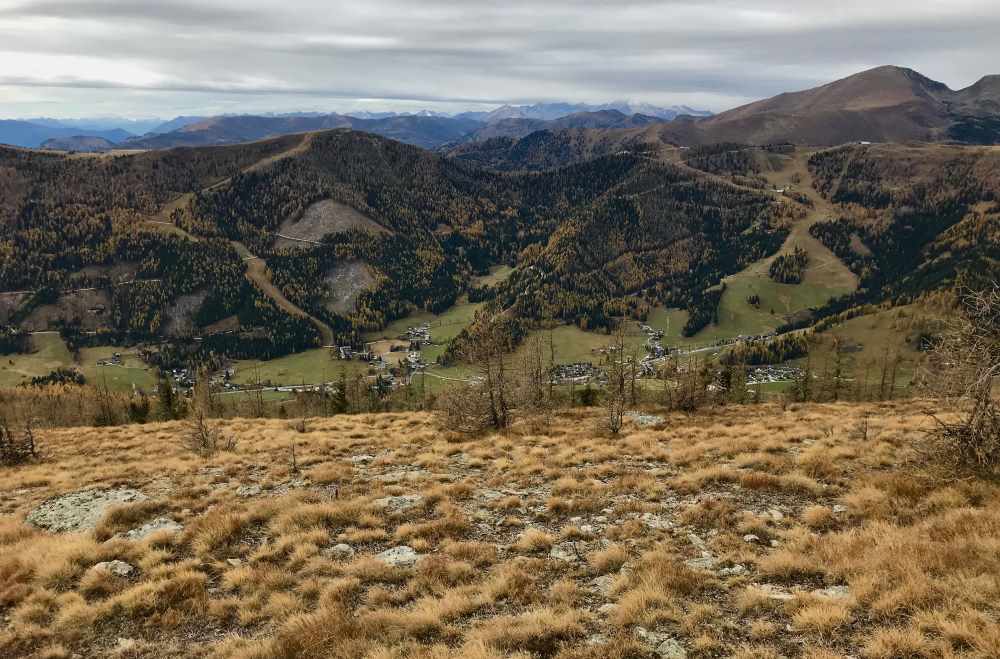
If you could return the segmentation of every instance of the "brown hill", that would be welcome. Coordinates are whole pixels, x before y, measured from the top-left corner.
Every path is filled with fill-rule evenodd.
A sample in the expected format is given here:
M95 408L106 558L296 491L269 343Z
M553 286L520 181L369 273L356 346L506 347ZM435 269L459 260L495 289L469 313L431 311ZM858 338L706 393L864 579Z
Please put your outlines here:
M953 129L972 117L994 119L999 110L1000 86L996 76L987 77L967 89L955 91L910 69L885 65L810 90L787 93L740 107L703 120L682 120L671 124L668 133L675 142L684 144L735 141L754 144L789 142L800 144L833 145L856 141L889 142L983 141L994 142L1000 138L1000 131L968 140Z

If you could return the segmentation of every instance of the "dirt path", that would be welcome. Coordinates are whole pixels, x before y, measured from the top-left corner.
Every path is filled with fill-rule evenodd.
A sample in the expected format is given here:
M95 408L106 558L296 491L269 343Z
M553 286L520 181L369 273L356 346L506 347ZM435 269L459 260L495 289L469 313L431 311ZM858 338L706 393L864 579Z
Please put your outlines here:
M265 260L252 255L243 258L247 266L246 277L253 283L279 307L287 313L296 317L308 319L318 330L324 347L332 347L334 343L334 335L332 329L326 324L303 310L285 297L281 291L271 281ZM248 249L241 243L234 241L230 241L239 252L250 254Z
M270 279L265 261L251 252L243 243L233 240L231 244L237 251L247 266L246 277L253 283L279 307L287 313L296 317L308 319L318 330L324 347L331 347L334 342L334 333L330 326L305 311L286 298ZM156 215L146 220L147 224L153 225L157 229L183 236L195 242L198 238L172 223L171 218L174 211L186 207L194 197L194 193L188 191L162 207ZM243 173L258 171L282 159L305 153L312 143L315 133L304 133L300 142L292 148L261 160L242 170ZM225 178L204 188L205 192L216 190L229 183L232 178Z

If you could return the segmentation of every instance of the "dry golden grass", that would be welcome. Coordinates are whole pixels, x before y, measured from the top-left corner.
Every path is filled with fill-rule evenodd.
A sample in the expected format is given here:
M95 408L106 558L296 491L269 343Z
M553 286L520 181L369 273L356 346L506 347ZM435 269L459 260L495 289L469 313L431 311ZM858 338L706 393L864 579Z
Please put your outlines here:
M628 425L614 441L595 433L597 411L558 411L548 423L523 422L505 436L470 438L443 434L430 414L388 414L309 419L300 427L286 421L236 419L219 422L224 433L238 438L238 450L200 458L180 446L181 423L44 431L42 463L0 471L0 657L270 657L634 659L653 656L654 647L637 635L637 628L677 641L691 657L802 658L1000 657L1000 485L986 481L952 478L922 463L924 402L872 405L798 405L715 409L691 416L673 415L654 429ZM150 498L108 510L91 534L57 535L27 526L23 517L45 499L85 487L137 488ZM131 541L118 536L159 516L180 522L185 530ZM421 554L415 565L390 566L376 556L402 544ZM92 566L112 559L127 562L136 569L124 578ZM295 441L299 472L291 470L288 446ZM870 419L867 438L855 431L865 414Z

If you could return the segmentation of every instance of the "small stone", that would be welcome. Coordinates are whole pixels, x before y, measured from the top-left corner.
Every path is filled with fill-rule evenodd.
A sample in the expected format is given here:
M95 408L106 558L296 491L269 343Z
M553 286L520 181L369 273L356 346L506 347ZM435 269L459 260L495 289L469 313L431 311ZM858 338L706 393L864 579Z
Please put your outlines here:
M774 521L780 521L784 519L784 514L780 510L774 509L769 510L769 514Z
M836 585L825 588L812 591L814 595L831 599L845 599L850 597L850 591L847 586L839 585Z
M709 570L713 569L718 561L716 558L708 554L699 558L689 559L685 561L685 564L692 569L700 569Z
M423 501L423 496L419 495L402 495L398 496L389 496L374 500L375 505L390 512L401 512L417 506Z
M747 543L756 543L760 541L759 536L752 534L747 534L743 536L743 541Z
M695 547L704 552L707 548L705 541L694 533L688 533L688 539Z
M578 556L570 543L564 543L552 547L549 554L550 557L559 560L570 562L577 560Z
M654 650L661 659L686 659L687 655L683 646L676 639L668 638L654 648Z
M415 550L408 546L403 545L389 549L378 554L376 558L393 567L412 567L419 561L421 557Z
M730 567L720 569L718 572L719 576L725 577L732 576L740 576L745 574L749 571L743 564L737 564Z
M662 659L686 659L686 651L680 643L675 639L666 634L655 632L651 632L642 627L637 627L635 631L636 638L648 646L652 648L656 655Z
M780 546L781 544L779 540L775 539L771 539L769 543L772 548L775 548Z
M227 564L233 567L238 567L242 565L242 560L238 558L228 558L230 559L226 559Z
M163 517L159 517L137 528L131 530L124 534L124 538L134 541L141 540L159 531L178 532L182 531L184 527L180 524L169 518Z
M590 581L590 585L593 590L605 597L609 596L616 577L612 574L608 574L597 577Z
M592 535L596 533L596 530L594 526L589 524L585 524L580 526L580 531L585 535Z
M613 603L606 603L602 605L597 609L598 613L604 616L608 616L613 614L617 610L618 606Z
M356 455L349 458L349 462L356 464L362 464L372 462L375 458L375 456L370 454L359 454L361 455Z
M130 576L137 569L130 564L120 560L113 560L98 563L93 566L91 570L105 571L123 578Z
M244 498L248 498L258 496L261 494L262 490L261 486L256 484L252 484L250 485L242 485L237 488L237 496Z
M355 549L344 543L343 542L321 551L322 554L330 558L337 560L348 560L355 555Z
M794 596L787 590L772 584L762 584L757 587L770 599L777 601L788 601L792 600Z
M643 524L649 528L659 530L664 530L672 528L673 524L670 520L658 515L646 511L640 518Z
M833 513L838 514L847 513L848 507L840 504L835 504L832 508Z

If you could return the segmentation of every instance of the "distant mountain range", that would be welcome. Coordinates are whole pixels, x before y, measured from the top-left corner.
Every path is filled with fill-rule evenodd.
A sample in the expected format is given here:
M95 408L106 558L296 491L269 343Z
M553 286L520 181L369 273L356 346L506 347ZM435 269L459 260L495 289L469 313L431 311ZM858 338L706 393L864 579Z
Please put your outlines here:
M49 140L83 137L103 138L119 148L146 149L233 144L293 133L340 128L369 132L431 150L460 150L462 156L482 163L475 151L482 142L489 151L488 163L514 145L492 142L497 139L518 140L536 132L603 131L599 137L580 135L573 137L572 154L593 154L589 142L599 141L602 149L631 149L635 144L685 146L727 142L753 144L788 143L822 146L858 141L883 142L950 142L991 144L1000 142L1000 75L987 76L968 88L955 91L908 68L882 66L809 90L786 93L714 115L682 106L663 107L627 102L602 104L542 103L531 105L505 105L488 112L469 112L450 116L430 111L413 113L367 112L325 114L312 112L260 115L186 116L161 123L139 136L109 120L0 121L0 142L34 148ZM565 149L567 140L543 140L533 137L531 159L540 166L552 160L541 148L547 144Z
M0 143L35 148L50 140L54 141L45 148L56 148L53 144L72 145L68 138L99 137L118 147L140 149L229 144L289 133L332 128L350 128L374 133L426 148L437 148L449 143L498 135L519 136L544 128L559 129L585 124L595 127L626 127L630 124L620 118L641 115L647 119L635 121L632 125L645 125L650 119L670 120L682 113L703 118L711 113L682 106L662 107L624 102L599 105L555 103L516 106L505 105L489 112L470 112L453 115L427 110L409 113L360 111L347 113L308 112L252 115L180 116L167 121L157 119L139 120L115 118L69 119L38 118L0 122ZM545 123L578 115L594 115L589 119L571 120L550 126Z
M438 149L446 146L501 136L520 137L539 130L557 131L572 128L631 128L665 122L661 118L643 115L626 115L616 109L572 114L549 120L518 117L505 119L497 115L488 121L473 119L466 115L445 117L422 114L405 115L393 114L379 118L364 118L340 114L260 116L228 116L214 117L187 125L175 131L129 139L121 145L126 148L148 149L229 144L256 140L286 134L340 128L364 131L427 149Z
M512 119L531 119L549 121L576 114L615 111L628 116L639 114L666 120L672 120L681 115L700 117L712 116L711 112L693 109L685 106L660 107L644 103L633 103L625 101L618 101L599 105L559 103L545 103L518 106L504 105L490 112L473 112L456 115L458 117L469 118L488 123Z

